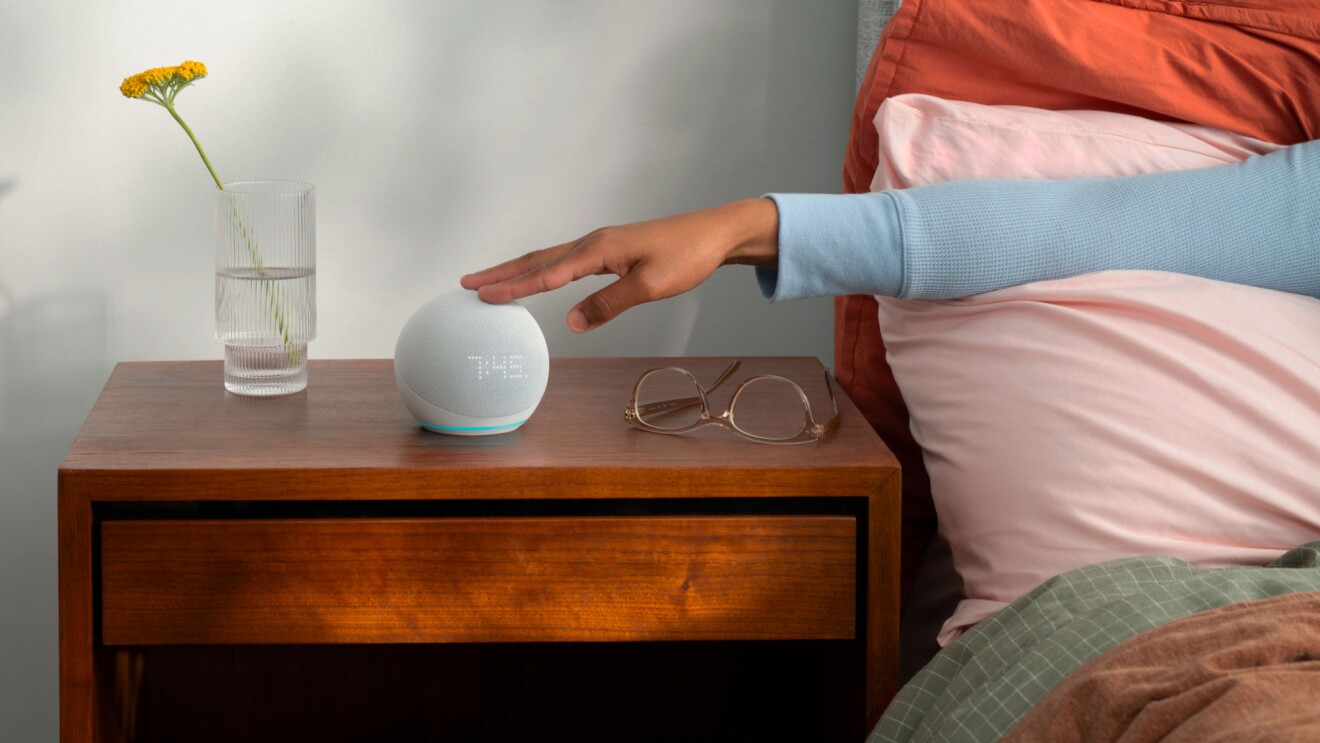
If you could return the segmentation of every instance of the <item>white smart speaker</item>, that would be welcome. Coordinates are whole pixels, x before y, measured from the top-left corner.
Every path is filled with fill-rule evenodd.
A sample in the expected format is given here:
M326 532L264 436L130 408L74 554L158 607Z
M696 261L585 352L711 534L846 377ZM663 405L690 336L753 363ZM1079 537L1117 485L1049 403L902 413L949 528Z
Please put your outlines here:
M396 383L404 404L420 424L428 430L454 435L471 436L505 433L520 427L538 406L547 385L549 366L548 347L539 325L526 308L517 303L489 304L479 299L475 291L459 289L440 294L416 311L403 327L396 345L394 364Z

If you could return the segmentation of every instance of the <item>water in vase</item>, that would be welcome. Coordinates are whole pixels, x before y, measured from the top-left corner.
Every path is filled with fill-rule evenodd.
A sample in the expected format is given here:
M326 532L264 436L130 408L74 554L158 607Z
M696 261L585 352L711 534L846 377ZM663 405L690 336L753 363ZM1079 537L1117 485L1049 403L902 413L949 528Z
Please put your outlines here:
M225 387L236 394L259 396L288 394L305 388L307 379L307 344L316 336L315 269L269 267L265 268L232 268L216 271L216 336L226 346Z

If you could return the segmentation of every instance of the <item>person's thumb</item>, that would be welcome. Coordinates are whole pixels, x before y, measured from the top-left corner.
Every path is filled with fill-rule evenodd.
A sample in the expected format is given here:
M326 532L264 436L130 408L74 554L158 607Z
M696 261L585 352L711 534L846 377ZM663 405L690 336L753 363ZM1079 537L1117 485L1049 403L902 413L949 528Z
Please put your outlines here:
M581 333L595 328L614 318L631 307L654 298L646 295L635 271L629 274L587 297L570 311L568 318L568 325L573 332Z

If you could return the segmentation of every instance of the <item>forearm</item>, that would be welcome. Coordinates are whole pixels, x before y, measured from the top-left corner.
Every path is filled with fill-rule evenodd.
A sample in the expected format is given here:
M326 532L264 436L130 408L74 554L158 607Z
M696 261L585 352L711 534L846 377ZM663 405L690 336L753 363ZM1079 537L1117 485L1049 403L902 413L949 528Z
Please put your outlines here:
M1236 164L1198 170L1103 179L963 181L918 188L849 196L772 195L780 209L779 273L760 271L763 291L775 300L832 294L871 293L918 299L937 299L971 295L1018 284L1114 269L1164 270L1320 297L1320 142L1310 142Z

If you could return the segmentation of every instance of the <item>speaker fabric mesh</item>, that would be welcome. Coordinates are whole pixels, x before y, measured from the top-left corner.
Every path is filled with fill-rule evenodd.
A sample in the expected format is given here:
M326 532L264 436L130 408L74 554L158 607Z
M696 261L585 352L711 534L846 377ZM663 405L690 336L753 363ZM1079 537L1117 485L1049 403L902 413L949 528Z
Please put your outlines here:
M542 331L527 309L515 303L496 305L482 302L473 291L457 290L440 295L419 309L406 323L398 339L395 354L396 374L415 394L437 407L462 415L480 418L494 418L511 415L536 406L544 392L549 370L548 351Z

